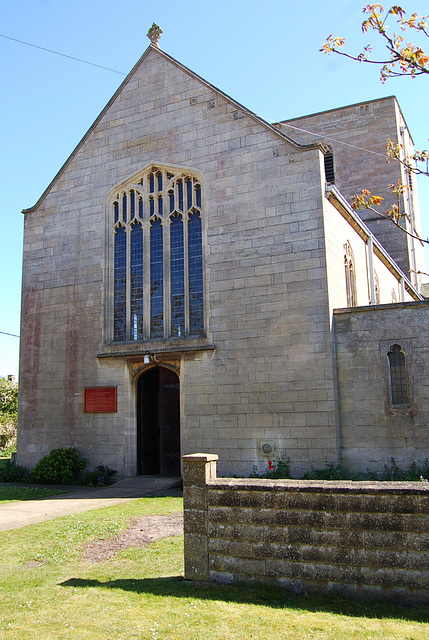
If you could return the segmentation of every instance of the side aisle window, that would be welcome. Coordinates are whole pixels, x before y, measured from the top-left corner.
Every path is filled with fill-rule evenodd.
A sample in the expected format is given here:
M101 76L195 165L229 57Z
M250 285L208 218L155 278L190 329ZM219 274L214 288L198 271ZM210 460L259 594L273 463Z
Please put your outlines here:
M153 166L130 184L122 188L115 194L111 210L113 249L113 340L119 342L176 337L199 336L204 334L204 309L202 231L202 192L200 179L191 173L172 171L164 167Z
M403 405L407 405L409 402L408 387L408 378L407 374L405 353L399 344L394 344L391 347L387 355L388 359L389 377L389 391L390 403L392 406Z

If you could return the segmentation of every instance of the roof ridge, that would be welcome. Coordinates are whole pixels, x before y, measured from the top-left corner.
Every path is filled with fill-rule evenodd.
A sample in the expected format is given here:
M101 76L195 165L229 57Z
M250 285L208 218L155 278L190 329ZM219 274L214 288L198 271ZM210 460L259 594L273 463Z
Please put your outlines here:
M274 126L250 110L221 90L178 61L155 45L151 43L129 72L105 106L83 136L39 198L33 206L22 210L24 214L34 212L44 199L75 156L121 92L123 88L129 81L147 56L150 51L154 51L195 79L208 87L213 91L220 95L237 108L243 111L252 119L297 149L303 150L324 149L323 144L319 143L302 144L298 143Z

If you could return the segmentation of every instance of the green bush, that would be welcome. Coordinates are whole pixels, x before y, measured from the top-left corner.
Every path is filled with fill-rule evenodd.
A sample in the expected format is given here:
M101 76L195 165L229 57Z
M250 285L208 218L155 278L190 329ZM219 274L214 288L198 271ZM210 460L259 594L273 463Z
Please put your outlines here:
M43 484L73 484L77 479L84 468L86 463L85 459L80 458L78 451L74 446L69 448L61 448L52 450L49 454L39 460L31 473L31 481Z
M397 464L394 458L391 458L390 465L385 465L383 471L377 472L367 470L366 472L350 472L343 465L342 457L340 456L338 464L325 461L325 468L317 468L312 465L311 470L303 475L302 479L325 480L379 481L429 481L429 460L427 459L421 464L414 462L405 470L401 469ZM280 454L276 461L267 461L267 469L264 473L259 474L256 465L250 478L285 479L291 478L290 471L290 458L285 459L284 454Z
M117 471L106 466L102 465L98 465L95 469L84 474L82 480L82 484L92 487L98 487L108 485L114 483L113 477L117 472Z
M16 450L17 406L18 408L18 385L14 382L8 380L4 378L0 378L0 452L7 453Z
M384 466L384 470L380 475L380 480L387 481L418 481L429 480L429 461L427 458L421 466L415 462L410 465L406 471L399 468L394 458L391 457L390 466L386 465Z
M276 461L267 461L267 469L264 473L260 474L257 473L257 469L255 466L251 477L255 478L272 479L287 479L291 478L290 471L290 458L285 459L284 454L280 454Z
M304 474L303 479L330 480L366 479L366 474L361 474L363 478L357 477L353 479L351 475L344 467L342 457L340 456L338 464L332 463L325 461L325 467L322 469L311 467L311 471Z
M17 434L16 425L12 423L0 424L0 457L10 457L12 452L16 451L16 444Z
M4 460L0 468L0 482L25 483L31 482L31 478L29 470L22 466L17 465L11 460Z

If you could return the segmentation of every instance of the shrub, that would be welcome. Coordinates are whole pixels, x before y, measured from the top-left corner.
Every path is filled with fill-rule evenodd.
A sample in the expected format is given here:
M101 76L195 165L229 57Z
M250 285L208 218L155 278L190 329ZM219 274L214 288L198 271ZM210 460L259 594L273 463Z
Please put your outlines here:
M386 481L412 481L429 480L429 461L427 458L421 467L416 461L412 463L406 471L399 468L394 458L391 457L390 466L386 465L384 466L384 470L380 476L380 479Z
M253 472L251 477L255 478L274 479L287 479L291 478L290 471L290 458L285 459L284 454L280 454L276 461L267 461L267 469L263 474L258 474L255 466Z
M29 470L22 466L17 465L11 460L4 460L0 468L0 482L25 483L29 483L31 479Z
M16 425L10 422L3 424L0 421L0 452L3 457L9 456L12 451L16 450L16 435L17 437Z
M84 468L86 463L85 459L80 458L78 451L74 446L70 448L61 448L52 450L49 454L39 460L31 473L31 481L44 484L71 484L75 482L78 476Z
M377 472L367 470L366 472L350 472L343 465L342 457L340 456L338 464L325 461L325 467L320 469L312 466L310 471L306 472L301 479L310 480L341 480L364 481L429 481L429 458L422 463L413 462L406 470L401 469L397 464L394 458L391 458L390 465L385 465L383 471ZM290 458L285 459L284 454L280 454L277 461L268 461L267 465L268 467L264 473L259 474L256 465L250 478L282 479L286 479L290 478Z
M311 471L304 474L303 479L331 480L339 480L350 479L348 472L344 469L343 464L342 458L340 457L338 464L330 463L325 459L325 468L321 469L316 468L312 466Z
M6 448L8 453L16 449L17 406L18 404L18 388L17 384L4 378L0 378L0 450L3 454Z
M95 469L84 474L82 480L82 484L93 487L98 487L103 486L114 483L113 477L117 472L117 471L106 466L102 465L98 465Z

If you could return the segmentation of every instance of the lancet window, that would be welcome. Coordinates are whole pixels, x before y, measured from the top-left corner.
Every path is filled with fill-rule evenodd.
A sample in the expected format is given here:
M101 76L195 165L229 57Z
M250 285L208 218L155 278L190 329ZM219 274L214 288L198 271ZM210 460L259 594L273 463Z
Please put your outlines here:
M202 193L200 180L193 174L153 166L130 184L120 189L114 196L112 207L113 257L114 264L113 341L138 341L151 339L196 337L204 334L204 291L202 237Z
M356 280L355 267L354 254L349 242L348 241L343 245L344 251L344 257L345 277L346 287L347 307L352 307L357 306L357 299Z
M408 384L406 367L405 354L400 345L394 344L390 349L387 355L389 368L389 392L391 405L407 405L409 401L408 394Z
M376 304L380 304L381 297L380 292L380 285L378 276L376 271L374 269L374 284L375 296L375 300Z

